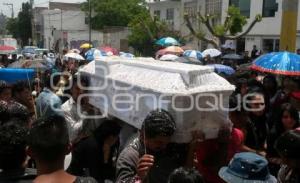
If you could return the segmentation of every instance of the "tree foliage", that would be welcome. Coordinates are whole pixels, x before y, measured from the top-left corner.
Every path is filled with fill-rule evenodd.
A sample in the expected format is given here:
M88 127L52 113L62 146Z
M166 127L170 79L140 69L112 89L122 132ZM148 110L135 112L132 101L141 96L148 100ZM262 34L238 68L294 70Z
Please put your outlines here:
M145 0L91 0L91 5L93 13L92 19L91 20L93 29L101 29L106 26L127 26L132 19L136 16L146 11ZM84 11L88 13L89 9L89 4L90 3L86 2L82 4L82 8Z
M216 48L220 48L220 45L224 44L226 40L236 40L249 33L251 29L255 26L256 23L261 21L262 20L262 16L260 15L256 15L255 19L251 22L248 28L243 32L243 28L247 23L247 17L241 15L239 8L232 6L228 8L227 15L225 22L222 24L217 25L213 26L210 21L216 17L213 15L209 15L209 14L204 16L200 13L198 13L198 17L197 18L201 25L204 25L213 37L217 38L215 39L210 38L201 30L195 30L192 24L188 15L186 13L184 16L185 22L186 20L186 25L190 31L192 35L193 35L199 39L207 42L211 44Z
M17 18L10 18L7 23L6 28L9 32L9 33L13 35L14 38L21 40L22 46L27 45L29 45L29 38L32 38L32 29L31 25L32 15L31 6L29 2L27 2L22 4L22 9L19 13Z
M157 47L155 44L155 41L163 37L168 37L166 36L172 37L180 41L181 43L184 42L180 34L180 32L170 29L167 23L165 22L159 21L156 17L152 18L149 12L147 11L142 14L139 14L139 16L137 16L130 22L129 26L131 29L131 33L129 37L129 45L131 46L141 54L145 56L153 56Z

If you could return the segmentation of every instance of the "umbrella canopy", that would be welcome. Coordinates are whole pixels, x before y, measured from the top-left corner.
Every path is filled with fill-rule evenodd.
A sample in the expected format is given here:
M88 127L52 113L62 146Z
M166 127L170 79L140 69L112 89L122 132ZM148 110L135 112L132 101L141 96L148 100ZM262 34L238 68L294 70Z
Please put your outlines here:
M228 66L220 64L209 64L211 65L206 65L213 68L214 68L215 72L219 74L223 74L222 73L227 75L231 75L235 73L235 70L232 68Z
M243 56L236 54L227 54L223 56L222 59L235 60L240 60L244 58Z
M157 52L156 51L156 55L160 55L171 54L183 54L184 50L180 47L176 46L169 46L169 47L162 49Z
M104 52L107 52L105 53L109 56L115 55L119 55L119 51L115 48L113 48L108 46L105 46L101 47L98 49Z
M184 50L183 56L188 57L194 58L200 60L203 58L202 53L200 51L194 50L186 50L185 52Z
M17 61L12 63L7 67L10 68L27 68L38 70L43 70L41 71L47 70L51 68L51 66L47 64L48 63L42 60L24 60L22 61Z
M135 56L134 55L130 53L120 52L120 57L125 58L134 58Z
M164 61L172 61L178 58L178 56L177 55L169 54L165 54L167 55L163 55L162 58L161 56L159 60Z
M164 46L164 47L169 46L178 46L180 45L178 41L175 39L171 37L164 37L166 38L162 38L157 41L156 42L157 45Z
M74 59L75 60L79 60L77 61L84 60L86 59L84 58L80 55L81 54L76 53L67 53L65 56L65 57Z
M176 62L190 64L199 65L203 65L203 63L197 59L196 58L188 57L178 57L178 58L174 60Z
M0 54L11 54L16 52L16 48L11 46L4 45L0 45Z
M85 43L81 45L80 48L84 49L88 49L93 47L93 45L89 43Z
M205 57L208 55L210 55L210 57L216 57L222 54L221 53L219 50L212 48L211 49L207 49L202 52L202 56Z
M102 57L107 56L106 52L98 50L98 49L93 48L89 50L85 53L86 60L88 61L92 61L96 59L98 59Z
M35 74L34 69L23 69L17 68L19 69L11 68L3 68L1 69L0 70L0 80L3 80L10 84L13 84L21 80L28 81L33 79Z
M254 61L252 67L251 65L251 69L259 71L264 72L282 75L295 76L300 76L300 56L296 54L288 52L274 52L272 53L266 54L261 56Z

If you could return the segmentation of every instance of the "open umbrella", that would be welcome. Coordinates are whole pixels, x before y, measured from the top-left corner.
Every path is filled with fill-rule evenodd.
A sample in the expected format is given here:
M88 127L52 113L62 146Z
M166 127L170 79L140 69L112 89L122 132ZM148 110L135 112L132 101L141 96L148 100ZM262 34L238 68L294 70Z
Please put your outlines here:
M120 57L125 58L134 58L135 56L134 55L130 53L120 52Z
M109 56L115 55L119 55L119 51L115 48L113 48L109 46L105 46L101 47L98 49L104 52L107 52L105 53Z
M84 49L88 49L93 47L93 45L89 43L85 43L81 45L80 48Z
M235 70L229 66L224 65L220 64L211 64L206 66L214 68L215 72L219 74L223 74L222 73L227 75L231 75L235 73Z
M174 60L176 62L190 64L199 65L203 65L203 63L197 59L196 58L188 57L178 57L178 58Z
M254 61L252 67L251 65L251 69L256 70L262 72L272 73L275 74L293 76L300 76L300 56L296 54L288 52L271 52L273 53L266 54L259 57Z
M210 55L210 57L216 57L222 54L221 53L219 50L212 48L211 49L207 49L202 52L202 56L205 57L208 55Z
M10 68L23 68L39 70L44 71L49 69L52 67L43 60L24 60L22 61L16 61L12 63L7 67Z
M183 54L184 50L181 48L177 46L169 46L169 47L162 49L157 52L156 51L156 55L161 55L170 54L174 54L178 55L179 54Z
M11 46L4 45L0 45L0 54L11 54L16 52L16 48Z
M159 60L164 61L172 61L178 58L178 56L177 55L169 54L165 54L167 55L163 55L162 58L161 56Z
M236 54L227 54L223 56L222 59L235 60L240 60L244 58L243 56Z
M175 39L171 37L166 37L162 38L155 42L155 44L162 46L178 46L180 45L178 41Z
M188 57L194 58L200 60L203 58L202 53L200 51L194 50L186 50L185 52L184 50L183 56Z
M80 55L81 54L76 53L67 53L65 56L65 57L74 59L75 60L79 60L77 61L84 60L86 59L84 58Z

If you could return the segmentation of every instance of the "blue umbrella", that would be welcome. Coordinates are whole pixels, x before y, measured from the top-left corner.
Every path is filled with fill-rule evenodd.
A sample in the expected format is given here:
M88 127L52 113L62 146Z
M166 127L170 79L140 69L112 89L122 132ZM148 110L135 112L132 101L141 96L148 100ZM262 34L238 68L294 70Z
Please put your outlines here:
M134 55L130 53L120 52L120 57L125 58L134 58L135 56Z
M200 60L203 58L202 53L200 51L194 50L186 50L183 54L183 56L193 58Z
M220 64L209 64L211 65L206 65L213 68L214 68L215 72L219 74L222 74L223 73L227 75L231 75L235 73L235 70L229 66L224 65Z
M300 56L296 54L288 52L275 52L267 54L261 56L254 61L252 67L251 65L251 69L256 70L262 72L272 73L275 74L293 76L300 76Z
M32 80L34 77L35 73L34 69L29 69L11 68L1 68L0 71L0 80L3 80L7 82L8 83L13 84L20 80L25 81Z
M156 42L157 45L164 46L164 47L169 46L179 46L180 44L177 40L171 37L164 37L166 38L162 38L157 41Z

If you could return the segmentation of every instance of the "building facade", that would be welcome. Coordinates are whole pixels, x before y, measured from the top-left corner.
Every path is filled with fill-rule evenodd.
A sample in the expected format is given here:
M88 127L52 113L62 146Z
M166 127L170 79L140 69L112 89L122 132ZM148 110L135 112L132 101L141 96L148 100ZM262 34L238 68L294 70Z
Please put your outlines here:
M244 26L244 30L248 27L257 14L261 14L263 18L261 22L256 24L252 30L243 38L236 41L229 41L228 44L232 44L234 49L235 47L238 52L251 51L254 45L263 52L279 51L279 49L281 26L282 6L282 0L181 0L180 3L176 0L176 8L178 16L174 16L174 27L175 30L180 30L182 35L188 40L187 45L192 48L202 50L210 46L205 43L196 39L195 37L191 36L189 31L186 27L183 19L184 13L188 13L190 17L195 29L200 29L206 33L209 38L210 36L205 27L196 21L197 12L199 12L203 15L208 14L213 14L217 17L212 24L216 25L225 21L227 14L228 6L233 5L240 8L242 14L248 18L248 24ZM169 8L174 8L174 1L170 0L165 0L163 1L151 1L149 4L150 13L154 16L157 11L165 12ZM297 48L300 48L300 13L298 13L297 40ZM300 2L298 10L300 12Z

